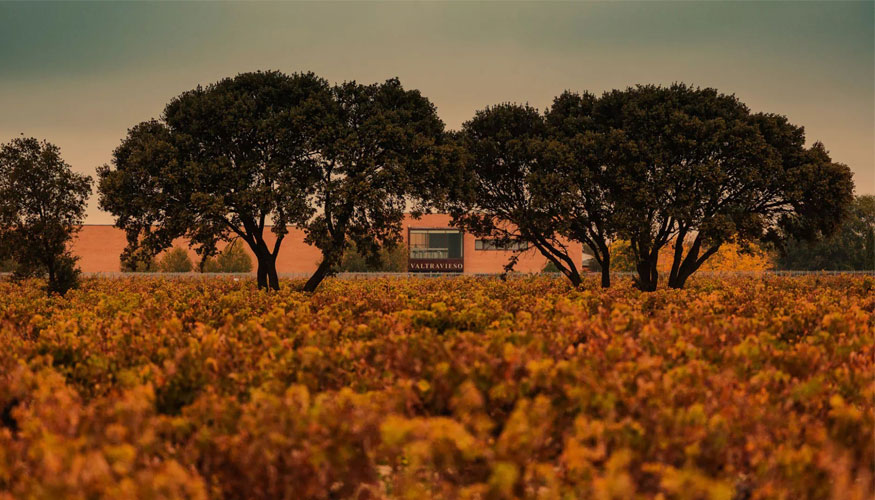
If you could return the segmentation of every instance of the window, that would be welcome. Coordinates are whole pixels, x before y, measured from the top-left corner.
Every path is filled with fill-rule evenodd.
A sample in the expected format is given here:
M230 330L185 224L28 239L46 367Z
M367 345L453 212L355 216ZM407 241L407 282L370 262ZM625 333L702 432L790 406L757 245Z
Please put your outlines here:
M409 236L409 241L410 259L462 259L463 245L462 232L458 230L428 229L410 229Z
M502 243L494 239L477 239L475 242L475 250L485 250L508 251L524 251L530 247L527 242L519 241L515 241L505 244Z

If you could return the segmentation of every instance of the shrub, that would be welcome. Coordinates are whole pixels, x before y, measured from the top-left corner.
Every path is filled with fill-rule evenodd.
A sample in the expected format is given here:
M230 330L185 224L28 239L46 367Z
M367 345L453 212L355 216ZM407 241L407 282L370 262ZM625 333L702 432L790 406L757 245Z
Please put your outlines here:
M546 265L544 267L541 272L544 273L559 273L560 271L558 267L551 261L548 261Z
M54 272L54 280L49 280L47 284L47 291L64 295L68 291L79 287L81 271L76 265L78 258L66 253L57 260L57 266Z
M121 260L121 272L159 272L158 260L153 257L146 261L139 260L135 262L131 262L124 259Z
M31 261L22 263L18 262L12 262L12 278L16 281L23 281L33 278L46 279L45 291L62 295L68 291L79 287L81 271L76 265L78 258L65 251L54 259L54 267L51 273L44 267Z
M217 256L209 258L205 261L202 267L203 272L220 273L246 273L251 271L253 266L251 258L243 246L239 241L236 240L225 247Z
M180 247L174 247L163 256L158 263L158 269L160 272L173 273L183 273L192 271L194 267L193 263L186 250Z
M359 252L355 245L352 244L344 253L342 260L336 270L338 272L407 272L408 251L406 245L399 244L390 249L388 248L381 248L376 259L371 259Z

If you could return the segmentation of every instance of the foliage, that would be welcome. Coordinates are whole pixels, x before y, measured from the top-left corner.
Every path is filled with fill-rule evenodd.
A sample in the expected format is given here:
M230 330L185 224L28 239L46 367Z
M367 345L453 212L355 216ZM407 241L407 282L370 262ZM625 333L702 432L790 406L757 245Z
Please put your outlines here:
M556 201L560 184L569 181L555 178L558 153L553 151L555 144L548 140L548 127L544 118L532 107L513 104L500 104L477 112L472 120L465 122L455 141L460 152L455 164L460 173L448 177L448 182L456 182L449 190L446 207L453 219L453 224L479 237L487 237L502 245L524 242L535 248L577 287L581 282L580 269L566 243L559 238L559 221L568 209ZM520 256L518 251L511 258L505 269L511 271Z
M157 258L152 256L147 259L121 259L120 266L122 272L158 272L159 270Z
M48 291L63 294L77 284L78 272L75 268L75 259L70 254L67 246L83 222L86 202L91 190L91 177L73 172L69 164L64 162L56 145L33 138L16 138L0 147L0 259L11 259L16 277L48 276Z
M580 94L567 91L556 98L545 114L552 155L555 159L556 171L547 176L541 183L542 189L546 190L545 197L555 201L558 208L554 215L559 222L554 229L567 237L584 245L592 257L594 267L601 270L601 285L609 288L611 279L609 271L612 267L610 245L617 237L620 226L617 219L618 209L613 191L617 190L622 181L616 177L618 172L605 168L605 149L599 141L604 141L604 127L595 112L599 100L594 95L587 93Z
M129 243L123 258L130 261L145 260L171 246L174 239L185 236L202 257L213 256L219 241L239 238L250 247L258 260L258 284L263 287L278 288L275 261L288 225L311 217L312 211L306 202L313 179L315 130L331 101L328 83L310 73L289 76L278 72L257 72L243 74L180 94L166 106L161 121L152 120L134 126L113 154L112 166L100 167L100 207L116 216L116 225L126 231ZM265 240L265 230L273 231L277 239L269 246Z
M76 265L78 258L73 256L68 253L64 253L58 258L54 268L54 272L53 279L50 279L47 284L47 292L63 295L70 290L78 287L80 283L81 270Z
M552 262L548 261L545 265L541 272L544 273L559 273L561 272L559 268Z
M720 249L702 265L701 269L707 271L735 271L752 272L769 270L774 267L774 257L761 246L755 243L748 243L744 246L734 242L728 242L721 245ZM663 270L668 271L668 265Z
M359 252L353 242L345 251L343 257L337 268L337 272L407 272L408 251L406 245L400 244L396 244L392 248L384 247L375 255Z
M617 240L612 242L609 247L612 258L611 264L612 270L620 272L634 272L636 269L636 261L630 245L627 240Z
M163 255L157 264L158 271L168 273L182 273L191 272L194 267L192 260L185 249L180 247L174 247Z
M14 261L10 258L0 259L0 272L6 273L13 272L15 265Z
M835 234L828 238L817 241L809 242L791 238L781 246L777 264L781 269L800 270L875 270L875 196L871 195L857 196L848 217Z
M215 273L246 273L252 271L252 262L241 243L236 240L229 244L215 257L208 258L203 264L203 271Z
M729 240L743 245L755 241L793 236L807 239L832 232L844 216L852 199L853 183L849 167L832 162L822 143L806 148L803 128L790 124L784 116L750 112L738 99L710 90L676 84L669 87L643 86L605 93L591 111L599 131L592 139L598 166L609 172L609 196L615 208L613 215L619 235L628 240L636 262L637 282L642 291L654 290L658 282L658 255L672 240L681 244L675 245L668 280L671 287L678 288Z
M449 191L449 210L455 222L475 234L529 242L559 268L576 287L580 280L579 271L562 243L560 236L587 246L595 261L591 267L602 269L602 286L610 286L611 241L626 240L633 258L637 284L643 291L655 291L659 280L661 254L671 245L668 285L678 289L724 245L733 241L746 248L749 243L797 238L808 240L832 234L845 216L853 197L853 177L847 166L833 162L822 143L806 147L804 131L781 115L753 113L735 97L678 83L668 87L648 85L606 92L601 97L567 92L558 97L544 115L527 106L503 104L477 112L458 134L460 186Z
M88 279L65 298L44 296L32 282L0 283L0 479L0 498L734 498L867 499L873 495L875 412L875 281L870 275L802 278L693 278L686 289L640 293L624 278L605 291L588 278L577 290L554 278L495 280L471 279L327 280L315 294L302 294L289 285L276 293L259 292L254 281L219 279L207 281L142 277L119 280Z
M405 210L410 202L423 206L421 198L429 196L430 181L435 174L436 156L443 137L444 125L437 115L434 105L417 90L405 90L398 79L390 79L381 84L364 85L351 81L333 87L330 121L320 132L319 141L320 161L316 163L312 195L307 199L315 216L300 225L306 233L306 242L322 250L323 258L314 274L304 285L304 291L313 291L341 260L348 244L353 243L357 252L376 257L381 247L397 245L401 241L400 232ZM417 214L423 207L414 205Z
M144 122L132 128L113 155L113 166L99 168L101 207L117 216L116 226L126 229L129 244L124 260L143 260L170 246L175 238L186 236L205 259L215 254L218 241L240 238L256 255L259 286L277 289L279 285L275 262L289 225L305 231L307 242L322 250L324 260L304 288L312 292L339 261L349 240L362 252L377 253L381 246L399 241L400 223L409 200L430 177L434 147L444 130L433 105L416 90L404 90L397 78L373 86L349 82L334 87L311 73L288 76L278 72L246 73L183 93L168 104L161 121ZM264 231L271 230L277 238L268 246Z

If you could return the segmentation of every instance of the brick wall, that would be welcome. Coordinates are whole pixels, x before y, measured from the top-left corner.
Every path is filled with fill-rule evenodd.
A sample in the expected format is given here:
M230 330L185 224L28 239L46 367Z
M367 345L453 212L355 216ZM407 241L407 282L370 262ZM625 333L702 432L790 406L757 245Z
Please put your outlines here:
M120 272L120 256L126 244L124 232L112 226L106 225L84 225L73 243L72 252L80 258L79 264L84 272ZM310 273L315 270L321 258L319 250L303 242L304 238L303 232L294 228L289 228L289 232L283 240L277 262L277 270L281 273ZM501 273L512 252L489 250L475 250L475 236L465 233L464 238L464 260L466 273ZM428 214L417 220L408 217L404 223L403 238L407 239L407 227L421 227L436 228L449 227L449 216L444 214ZM542 270L547 261L537 250L528 250L520 258L515 270L522 272L536 272ZM571 245L573 255L577 262L582 262L583 255L579 244ZM275 240L273 233L268 231L266 235L266 242L271 249ZM199 262L199 258L193 250L187 249L194 263ZM181 239L174 242L176 246L187 248L186 241ZM250 251L254 266L256 262Z

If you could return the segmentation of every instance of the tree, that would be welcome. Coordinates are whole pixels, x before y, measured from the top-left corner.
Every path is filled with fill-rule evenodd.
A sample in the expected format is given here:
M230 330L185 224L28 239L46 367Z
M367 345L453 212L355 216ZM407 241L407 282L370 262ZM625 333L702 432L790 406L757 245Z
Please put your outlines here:
M398 244L404 213L411 201L415 203L414 212L419 212L424 205L422 198L430 190L437 163L436 156L443 137L444 126L432 104L416 90L405 90L396 78L381 84L364 85L349 81L333 88L333 105L319 136L319 157L311 193L307 200L309 211L315 215L298 225L306 232L306 241L320 249L323 257L317 269L304 287L305 291L313 291L339 264L346 248L351 244L363 255L377 255L382 247Z
M777 263L779 269L796 270L834 270L838 271L855 270L875 270L875 195L857 196L849 215L836 233L831 237L814 241L805 241L790 237L780 245Z
M733 96L721 95L717 91L677 84L669 87L643 86L605 93L593 107L599 158L607 174L603 181L614 206L613 217L619 235L628 240L636 263L636 285L644 291L655 290L659 279L658 262L661 249L671 242L675 243L668 285L677 289L728 241L745 242L790 235L807 238L832 232L843 217L852 198L853 184L849 168L831 161L821 143L805 149L803 130L788 123L784 116L753 114Z
M321 249L324 258L304 289L312 292L340 259L348 242L354 241L360 251L377 252L382 245L399 240L401 222L408 200L430 176L432 149L444 131L433 105L417 91L405 91L396 78L375 86L350 83L332 87L311 73L287 76L277 72L243 74L180 95L166 107L162 121L145 122L133 128L114 154L113 165L100 168L101 207L117 216L116 226L126 229L129 244L124 256L125 260L143 260L169 246L174 239L185 235L203 258L214 255L218 241L239 238L256 254L259 287L279 288L275 262L289 224L305 230L307 242ZM270 221L275 238L271 246L265 235Z
M8 258L13 261L15 274L23 276L42 275L48 277L48 290L62 294L76 285L79 272L75 266L76 258L69 253L68 244L83 222L87 198L91 191L91 177L73 172L69 164L64 162L56 145L33 138L16 138L0 147L0 259Z
M466 178L451 196L450 210L455 223L478 235L491 237L504 242L524 241L535 248L576 287L581 283L579 265L570 253L567 242L578 242L590 249L595 265L601 272L602 287L610 287L610 243L616 236L613 201L609 190L608 173L603 167L600 138L593 113L597 100L593 95L566 92L555 99L551 107L542 115L528 106L504 104L478 112L474 119L464 125L459 142L466 153L460 161ZM519 254L512 258L507 268L511 270Z
M202 268L203 272L222 273L249 273L252 269L252 262L241 243L235 239L214 257L210 257L204 262Z
M307 200L311 194L317 151L313 141L332 105L332 96L327 82L311 73L288 76L278 72L257 72L243 74L183 93L166 106L162 119L144 122L132 128L113 154L113 165L100 167L100 207L117 216L116 225L126 231L129 244L122 257L126 261L146 260L171 245L175 238L185 236L203 258L215 255L219 241L239 238L251 248L258 262L257 277L259 287L278 289L279 285L275 264L288 224L314 216ZM274 241L269 245L267 230L274 232Z
M556 183L566 181L557 177L557 163L561 161L564 153L559 144L548 140L548 126L543 116L536 110L528 106L513 104L501 104L477 112L473 119L463 124L462 130L455 138L458 149L455 160L461 174L448 176L453 180L461 179L448 189L444 206L450 212L454 225L461 227L477 236L495 239L497 244L507 246L517 242L525 242L535 248L576 286L581 284L580 269L567 244L559 238L560 232L567 229L566 208L558 195L561 190ZM519 253L515 253L505 269L511 270L519 257Z
M628 241L624 240L614 240L609 244L608 253L610 256L610 272L633 272L635 269L635 261ZM598 261L594 258L587 261L587 265L590 270L594 272L604 272L604 269Z
M165 273L186 273L192 271L194 265L186 250L180 247L173 247L171 250L164 254L157 264L158 270Z

